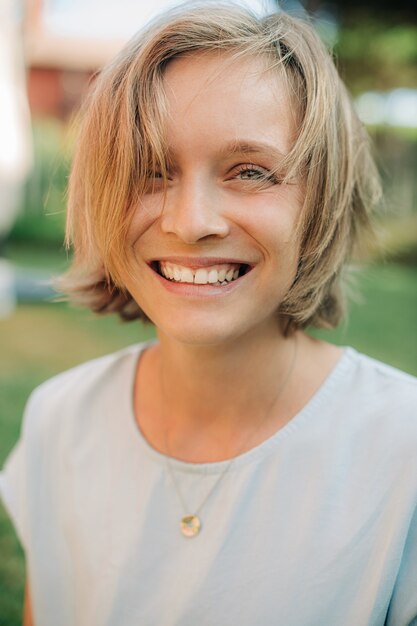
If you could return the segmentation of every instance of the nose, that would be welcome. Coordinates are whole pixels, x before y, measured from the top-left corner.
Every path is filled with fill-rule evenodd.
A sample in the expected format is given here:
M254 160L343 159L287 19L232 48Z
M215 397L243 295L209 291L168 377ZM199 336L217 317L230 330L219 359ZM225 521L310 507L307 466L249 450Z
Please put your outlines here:
M184 181L174 189L168 190L161 216L161 230L166 233L173 233L185 243L193 244L210 237L225 238L229 232L229 224L224 214L219 196L210 184L199 181Z

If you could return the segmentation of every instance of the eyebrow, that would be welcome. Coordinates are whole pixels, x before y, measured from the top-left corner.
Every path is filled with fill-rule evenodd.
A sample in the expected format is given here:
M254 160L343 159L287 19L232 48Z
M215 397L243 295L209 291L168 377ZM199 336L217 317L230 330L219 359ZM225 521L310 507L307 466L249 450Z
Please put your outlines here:
M283 159L286 155L278 149L275 145L268 143L247 141L243 140L236 140L225 144L220 151L221 156L225 156L237 154L266 154L276 159Z
M240 140L235 140L228 142L221 147L219 151L219 156L224 158L225 157L241 154L250 155L265 154L277 160L281 160L285 158L286 155L282 152L274 145L269 143ZM175 162L175 152L168 148L166 155L168 162Z

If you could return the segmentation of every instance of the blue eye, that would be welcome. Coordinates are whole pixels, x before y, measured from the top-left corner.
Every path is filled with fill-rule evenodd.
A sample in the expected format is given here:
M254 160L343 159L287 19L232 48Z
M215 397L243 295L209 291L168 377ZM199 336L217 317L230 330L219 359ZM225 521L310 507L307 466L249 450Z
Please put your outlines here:
M255 180L263 179L266 177L264 172L253 168L244 169L239 172L240 177L245 180L250 180L257 179Z
M274 184L276 184L279 182L275 175L260 167L247 164L240 167L237 172L236 177L240 179L240 180Z

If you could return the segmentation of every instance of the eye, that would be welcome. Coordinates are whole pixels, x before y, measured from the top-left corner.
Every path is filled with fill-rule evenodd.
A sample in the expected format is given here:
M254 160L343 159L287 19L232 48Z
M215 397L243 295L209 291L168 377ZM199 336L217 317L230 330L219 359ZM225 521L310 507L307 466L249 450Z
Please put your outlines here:
M279 180L274 173L260 166L252 164L242 164L236 167L232 175L234 179L251 183L258 187L264 187L265 186L279 184Z
M157 193L161 192L165 186L164 176L160 171L156 170L148 170L145 177L144 186L144 193L148 194Z

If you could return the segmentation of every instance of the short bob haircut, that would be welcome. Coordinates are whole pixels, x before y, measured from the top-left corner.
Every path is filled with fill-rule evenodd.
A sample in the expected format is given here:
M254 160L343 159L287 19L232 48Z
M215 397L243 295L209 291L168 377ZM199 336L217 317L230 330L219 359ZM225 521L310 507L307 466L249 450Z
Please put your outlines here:
M286 158L285 170L288 179L295 174L302 177L305 190L304 202L299 225L300 257L296 278L277 312L288 333L307 326L334 327L340 320L345 309L341 288L342 270L362 234L370 229L371 215L380 195L379 179L371 154L367 135L357 117L329 53L309 23L280 12L261 18L240 6L209 2L207 6L186 5L166 14L133 38L110 65L102 71L95 82L82 111L81 130L70 179L67 224L67 245L73 245L74 257L71 268L58 282L61 291L66 292L74 302L84 305L99 313L117 312L124 320L146 317L122 283L120 270L128 268L126 234L134 212L140 209L140 198L145 189L150 169L157 167L166 178L166 147L164 143L164 71L170 61L180 55L211 51L228 52L234 61L247 57L265 58L268 70L282 73L290 90L299 121L295 143Z

